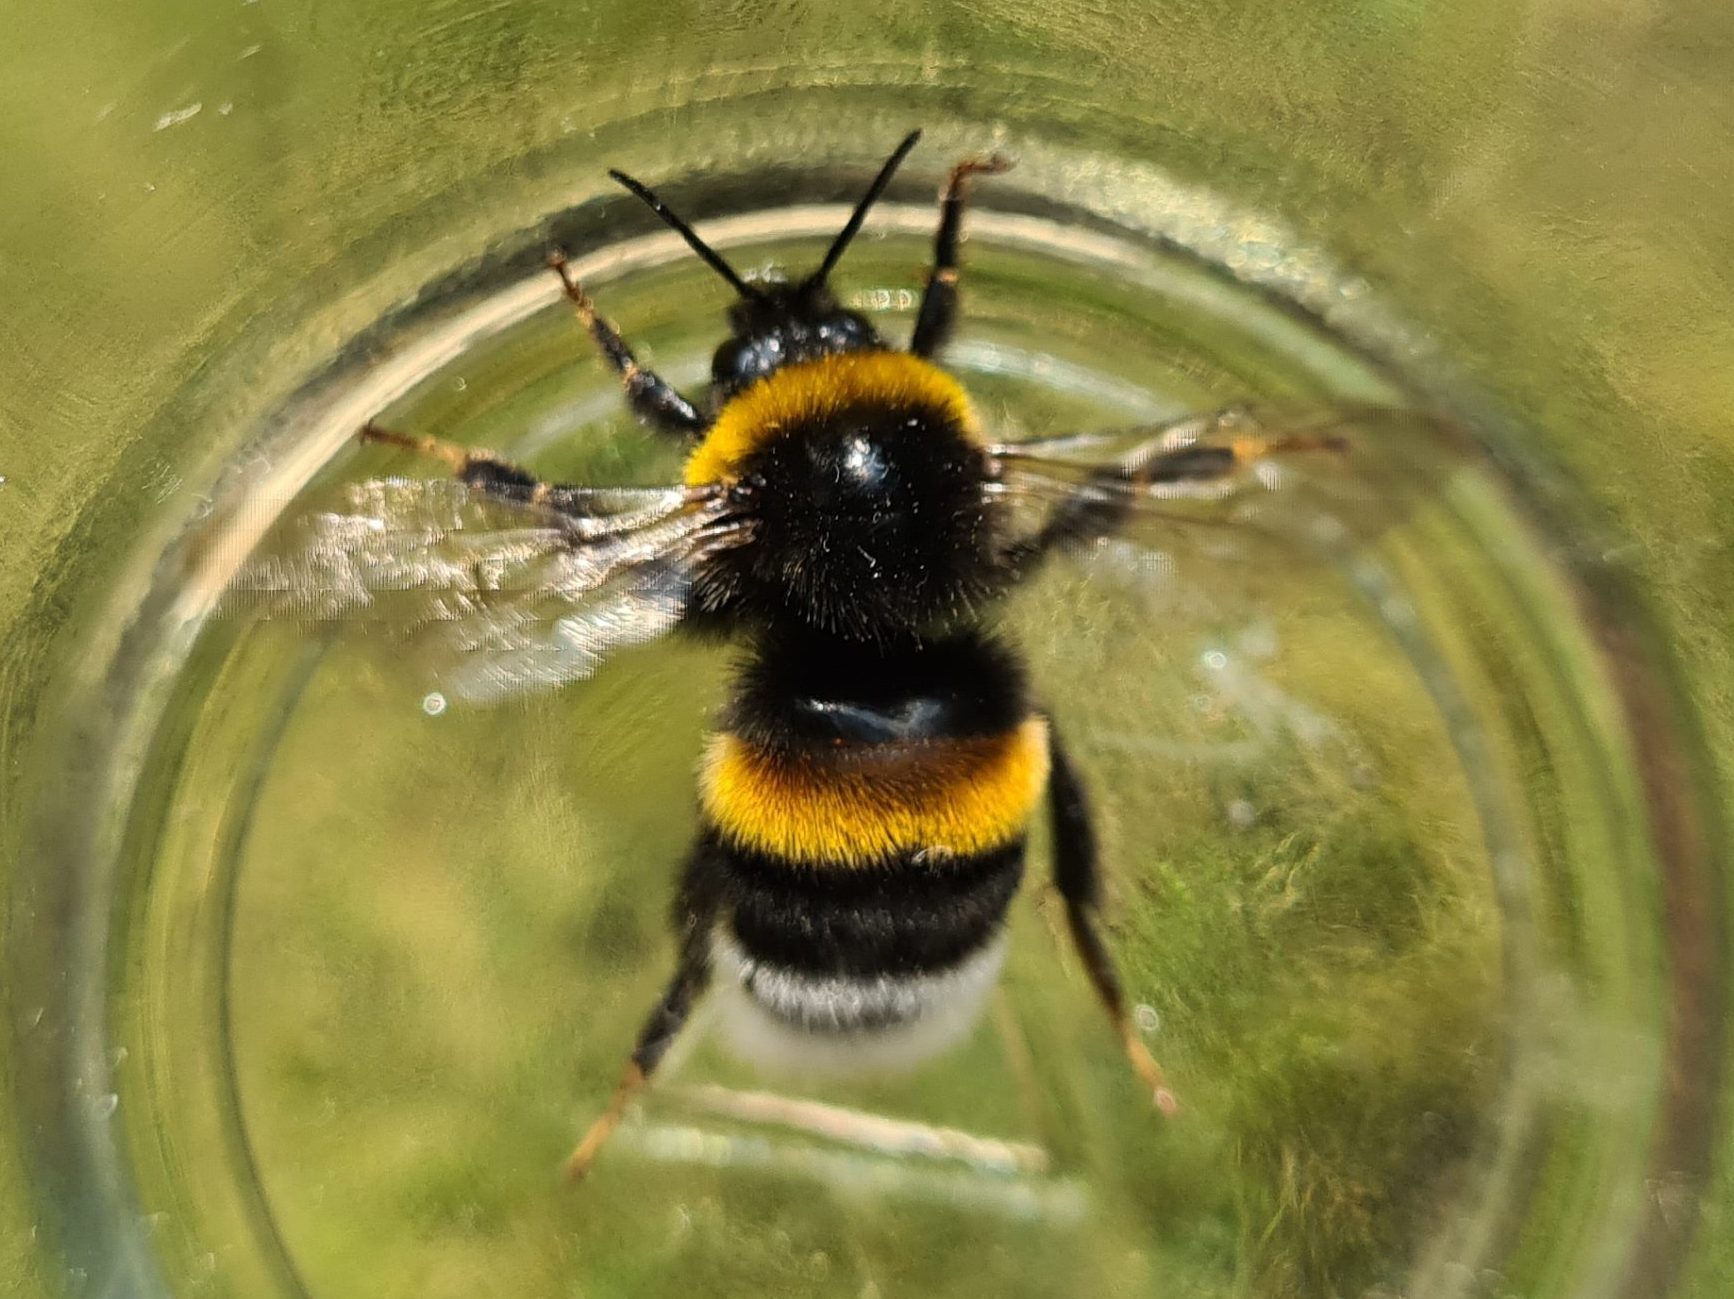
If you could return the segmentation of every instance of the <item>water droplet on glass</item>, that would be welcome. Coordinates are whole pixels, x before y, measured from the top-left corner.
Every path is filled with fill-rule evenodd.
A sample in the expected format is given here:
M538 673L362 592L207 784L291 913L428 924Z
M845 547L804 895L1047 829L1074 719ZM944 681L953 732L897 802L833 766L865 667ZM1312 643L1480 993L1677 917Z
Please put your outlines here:
M1411 625L1416 621L1414 607L1407 599L1400 596L1391 596L1380 601L1380 610L1386 621L1394 627L1403 628Z
M1201 657L1201 662L1206 669L1219 672L1225 669L1228 664L1228 656L1220 650L1207 650Z
M429 717L435 717L441 715L447 709L447 699L439 692L435 691L425 695L421 702L422 711Z
M110 1117L118 1110L119 1100L118 1094L112 1092L103 1094L95 1099L93 1107L98 1117L105 1119Z
M1141 1033L1152 1034L1158 1032L1161 1024L1159 1012L1153 1007L1145 1003L1139 1003L1133 1009L1133 1021Z

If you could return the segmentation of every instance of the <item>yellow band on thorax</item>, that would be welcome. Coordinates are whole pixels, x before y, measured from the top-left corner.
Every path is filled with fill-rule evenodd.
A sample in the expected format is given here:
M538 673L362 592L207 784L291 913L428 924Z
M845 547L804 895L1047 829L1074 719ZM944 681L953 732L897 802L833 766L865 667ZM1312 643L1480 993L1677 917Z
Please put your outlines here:
M747 455L781 434L856 406L926 407L938 410L971 437L979 437L979 428L965 391L949 374L926 361L906 353L878 350L837 354L779 369L732 398L724 407L685 465L684 483L693 487L729 479Z
M789 755L762 750L726 732L711 739L701 774L701 798L705 815L730 844L804 865L840 867L865 866L924 849L934 860L975 855L1005 845L1022 834L1047 781L1050 761L1046 721L1033 717L1005 734L902 746L871 746L820 755Z

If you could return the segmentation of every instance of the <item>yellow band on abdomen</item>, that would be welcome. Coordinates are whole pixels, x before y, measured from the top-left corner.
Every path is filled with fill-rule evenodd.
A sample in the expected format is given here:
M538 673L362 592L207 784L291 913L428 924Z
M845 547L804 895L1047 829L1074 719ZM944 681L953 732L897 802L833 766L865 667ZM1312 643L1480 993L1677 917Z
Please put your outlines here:
M1046 783L1050 763L1046 721L1033 717L1008 733L906 746L871 746L816 755L783 755L759 749L726 732L712 737L701 772L701 797L704 814L730 844L800 864L837 867L866 866L921 850L935 858L972 856L1004 845L1021 836Z

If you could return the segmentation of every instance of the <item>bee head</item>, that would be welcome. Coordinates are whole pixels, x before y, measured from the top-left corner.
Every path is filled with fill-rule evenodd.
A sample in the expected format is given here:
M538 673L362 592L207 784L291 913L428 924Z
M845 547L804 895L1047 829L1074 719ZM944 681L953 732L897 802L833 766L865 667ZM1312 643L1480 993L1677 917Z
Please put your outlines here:
M609 175L642 200L691 247L694 252L739 294L729 313L731 336L717 349L712 362L713 396L724 402L784 367L829 355L884 346L865 316L840 306L828 285L829 276L862 226L867 215L921 135L918 130L905 137L882 166L817 267L800 282L746 280L653 192L636 179L616 170Z
M757 285L757 295L739 299L729 310L731 334L716 350L711 364L715 396L725 400L781 368L836 353L883 346L882 340L864 315L841 307L825 283L810 279L796 284L768 283Z

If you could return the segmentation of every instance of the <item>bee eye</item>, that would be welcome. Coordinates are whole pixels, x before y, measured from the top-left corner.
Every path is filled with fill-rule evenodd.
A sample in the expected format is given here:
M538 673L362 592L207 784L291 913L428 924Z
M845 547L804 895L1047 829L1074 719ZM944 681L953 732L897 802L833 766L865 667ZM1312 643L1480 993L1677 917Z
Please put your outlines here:
M719 346L713 356L712 365L713 378L720 380L727 380L739 377L747 349L740 339L731 338Z

